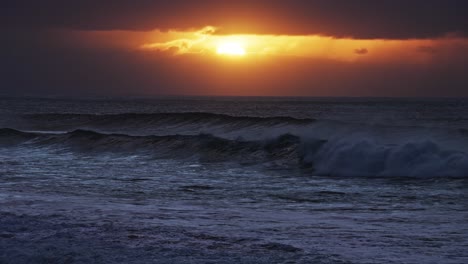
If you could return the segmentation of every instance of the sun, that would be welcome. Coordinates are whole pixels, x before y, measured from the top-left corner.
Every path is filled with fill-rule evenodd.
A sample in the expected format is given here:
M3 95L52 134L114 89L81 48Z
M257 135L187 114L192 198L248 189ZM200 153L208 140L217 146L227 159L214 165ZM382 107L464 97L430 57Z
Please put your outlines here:
M221 42L217 47L217 54L222 55L238 56L242 56L246 55L246 53L245 49L241 43L237 42Z

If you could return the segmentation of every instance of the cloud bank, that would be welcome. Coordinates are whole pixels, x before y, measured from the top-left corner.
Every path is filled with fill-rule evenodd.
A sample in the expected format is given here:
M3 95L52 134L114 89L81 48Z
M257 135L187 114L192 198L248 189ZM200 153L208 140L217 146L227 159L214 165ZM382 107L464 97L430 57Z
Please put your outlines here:
M84 30L134 30L138 31L200 28L211 25L221 28L220 34L248 33L255 34L278 34L295 35L318 34L339 37L350 37L364 39L373 39L377 38L390 39L430 38L453 34L464 35L468 34L468 20L466 14L468 7L468 1L460 0L362 0L358 1L340 0L244 0L230 1L200 0L196 1L186 0L159 1L155 0L87 0L73 1L51 0L19 0L15 1L1 1L0 6L0 27L27 28L68 28Z

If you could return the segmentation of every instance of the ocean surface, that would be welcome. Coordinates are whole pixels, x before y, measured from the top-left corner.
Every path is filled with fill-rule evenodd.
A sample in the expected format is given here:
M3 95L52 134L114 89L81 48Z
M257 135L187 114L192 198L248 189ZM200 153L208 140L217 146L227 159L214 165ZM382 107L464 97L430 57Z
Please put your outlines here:
M197 97L177 98L66 99L0 98L0 263L400 263L468 263L468 99L306 98L273 98Z

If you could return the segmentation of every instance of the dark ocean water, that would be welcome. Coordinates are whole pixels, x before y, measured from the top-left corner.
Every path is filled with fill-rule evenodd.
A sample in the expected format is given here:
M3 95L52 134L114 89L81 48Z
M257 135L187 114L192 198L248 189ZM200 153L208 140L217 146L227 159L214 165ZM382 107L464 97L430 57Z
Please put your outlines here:
M0 263L354 263L468 263L468 100L462 99L280 98L184 98L79 100L61 99L0 99Z

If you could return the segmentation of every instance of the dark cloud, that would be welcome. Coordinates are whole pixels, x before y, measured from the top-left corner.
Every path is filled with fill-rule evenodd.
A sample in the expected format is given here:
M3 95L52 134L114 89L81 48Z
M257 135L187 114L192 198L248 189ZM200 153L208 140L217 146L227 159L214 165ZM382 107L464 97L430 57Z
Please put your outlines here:
M128 30L175 29L200 28L207 25L220 26L222 33L257 33L280 34L321 34L340 37L401 39L414 38L431 38L451 33L463 35L468 34L468 17L465 12L468 8L468 0L361 0L357 1L345 0L248 0L227 1L211 0L173 0L169 1L145 0L86 0L74 1L52 0L16 0L5 0L0 2L0 27L17 28L32 28L51 27L101 30L124 29Z
M368 49L364 48L359 48L361 49L357 49L353 52L359 55L364 55L368 54L369 50L368 52Z

